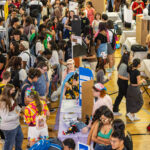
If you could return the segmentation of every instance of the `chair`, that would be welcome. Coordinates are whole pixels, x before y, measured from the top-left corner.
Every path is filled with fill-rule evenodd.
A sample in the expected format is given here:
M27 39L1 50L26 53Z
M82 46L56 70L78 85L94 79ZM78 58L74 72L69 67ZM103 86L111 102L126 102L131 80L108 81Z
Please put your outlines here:
M150 80L146 80L146 84L142 84L141 87L143 87L144 91L142 93L143 95L146 91L146 93L149 97L150 99L150 92L148 92L149 87L148 89L149 85L150 87ZM149 104L150 104L150 103L149 102Z

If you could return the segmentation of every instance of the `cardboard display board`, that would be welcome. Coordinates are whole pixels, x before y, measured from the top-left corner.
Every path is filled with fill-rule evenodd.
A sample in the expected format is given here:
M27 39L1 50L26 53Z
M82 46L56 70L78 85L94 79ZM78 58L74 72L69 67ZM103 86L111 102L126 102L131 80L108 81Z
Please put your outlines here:
M102 14L104 12L105 12L106 9L105 6L106 8L105 3L106 0L86 0L86 2L91 1L97 13L98 12Z
M146 20L141 17L137 16L136 21L136 39L137 43L139 43L141 45L146 45L146 38L148 34L150 30L150 20ZM149 28L149 31L148 30Z
M92 90L94 83L94 81L92 80L84 82L82 84L82 121L85 122L86 120L86 115L88 115L90 117L92 115L93 105L94 104L93 99L94 99Z

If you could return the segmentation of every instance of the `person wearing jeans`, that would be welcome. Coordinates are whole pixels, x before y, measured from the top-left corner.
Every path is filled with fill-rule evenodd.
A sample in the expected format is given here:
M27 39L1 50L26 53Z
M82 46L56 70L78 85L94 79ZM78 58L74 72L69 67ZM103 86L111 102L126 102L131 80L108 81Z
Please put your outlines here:
M3 130L3 131L5 138L4 150L12 150L14 145L15 145L15 150L22 150L21 145L22 147L23 135L22 130L20 126L21 125L17 126L18 127L12 130Z
M12 150L14 145L15 145L15 150L22 150L22 146L23 136L22 130L20 126L19 118L19 114L21 109L18 105L17 107L14 100L13 99L13 98L15 95L15 89L13 85L9 84L7 84L4 88L1 95L0 108L0 117L1 115L0 130L4 133L5 139L4 150Z

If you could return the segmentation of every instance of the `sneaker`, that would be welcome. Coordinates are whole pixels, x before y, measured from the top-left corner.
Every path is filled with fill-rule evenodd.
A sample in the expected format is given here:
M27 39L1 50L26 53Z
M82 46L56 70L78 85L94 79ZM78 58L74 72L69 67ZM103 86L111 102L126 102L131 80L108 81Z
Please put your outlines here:
M135 115L134 114L134 119L135 121L139 121L141 119L139 118Z
M134 121L134 117L130 114L132 113L128 113L127 116L130 120L130 121Z
M54 108L50 109L51 114L52 113L56 111L55 107L54 109L52 109Z
M116 116L122 116L122 114L118 112L113 112L113 115Z

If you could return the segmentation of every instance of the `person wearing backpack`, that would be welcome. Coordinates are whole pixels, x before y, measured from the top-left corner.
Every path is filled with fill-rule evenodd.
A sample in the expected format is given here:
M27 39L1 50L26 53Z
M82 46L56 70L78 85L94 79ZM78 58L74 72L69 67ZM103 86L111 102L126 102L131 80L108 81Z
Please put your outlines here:
M26 80L24 81L21 87L21 94L22 106L25 106L29 104L29 103L33 100L29 98L28 95L26 95L27 88L29 88L33 87L34 89L33 82L37 82L38 79L41 75L41 73L38 69L34 68L30 68L28 72L28 76Z
M28 136L30 147L34 145L40 138L44 139L46 138L47 140L48 136L48 127L46 121L46 117L49 117L50 115L50 113L47 106L46 102L40 99L39 93L36 91L31 89L31 92L29 89L28 92L29 97L34 101L31 102L25 107L24 116L26 124L29 126L28 129Z
M31 55L29 49L29 42L25 41L21 41L20 46L19 44L19 48L21 52L19 56L20 57L22 58L23 64L23 70L24 68L27 72L30 68L30 67L34 67L32 66L34 62L33 63L34 60L32 59L34 59Z
M21 85L27 77L27 75L26 70L22 68L22 59L23 58L19 57L16 56L13 61L12 64L11 68L10 66L11 78L10 83L14 85L17 90L19 90Z
M33 17L37 18L37 22L38 22L37 24L39 27L41 18L41 14L43 7L42 1L41 3L40 0L33 0L28 3L28 4L30 12L30 16Z
M116 38L115 40L116 33L115 35L114 30L113 21L112 20L108 20L107 23L108 38L108 45L107 43L108 50L107 48L108 55L109 67L110 68L105 71L108 72L112 72L116 69L114 68L115 62L115 56L114 55L115 51L115 47L116 41L115 42Z

